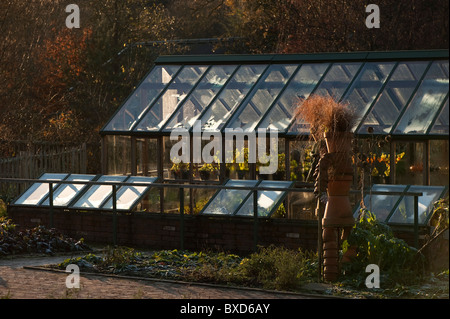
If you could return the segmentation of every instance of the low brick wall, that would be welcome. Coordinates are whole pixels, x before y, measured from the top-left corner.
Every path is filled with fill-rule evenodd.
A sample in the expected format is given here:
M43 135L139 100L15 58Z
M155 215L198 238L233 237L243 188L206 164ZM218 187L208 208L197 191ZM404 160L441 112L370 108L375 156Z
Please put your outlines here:
M181 249L183 235L183 248L190 250L197 250L208 249L245 254L254 251L255 243L255 226L252 218L216 216L216 217L184 215L182 228L180 214L140 213L117 213L117 231L114 235L113 213L109 212L64 210L55 208L53 215L53 226L63 233L76 239L84 238L86 242L109 244L113 244L116 235L116 244L143 247L150 249ZM317 251L317 241L318 237L317 222L313 220L281 219L260 219L257 224L257 245L268 246L272 244L286 247L292 249L299 249ZM50 213L48 209L12 206L8 208L8 214L20 229L32 228L38 225L50 226ZM411 227L393 227L394 234L413 247L414 241L414 234ZM419 248L424 242L423 234L427 230L421 229L419 239Z
M254 244L255 226L252 218L232 217L213 217L184 215L182 223L179 214L137 213L118 213L116 238L118 245L127 245L152 249L180 249L182 241L182 233L184 248L190 250L210 249L238 253L248 253L254 251ZM55 208L53 214L53 226L63 233L76 239L84 238L86 242L96 243L113 244L114 236L113 214L109 212L64 210ZM274 244L294 249L317 250L317 221L281 219L260 219L257 224L257 244L264 246ZM48 209L31 208L11 206L8 210L8 214L20 229L32 228L38 225L50 226L50 213Z

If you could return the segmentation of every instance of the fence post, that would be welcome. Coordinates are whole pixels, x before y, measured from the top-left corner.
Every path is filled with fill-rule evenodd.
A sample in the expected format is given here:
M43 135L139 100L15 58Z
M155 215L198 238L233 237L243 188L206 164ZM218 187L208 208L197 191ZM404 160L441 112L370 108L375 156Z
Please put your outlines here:
M180 209L180 249L183 250L184 250L184 190L185 189L181 188L179 190Z
M255 188L253 191L253 214L254 220L253 235L254 249L255 253L257 251L258 239L258 212L257 195L257 191Z
M417 250L418 248L418 209L418 196L414 195L414 246Z
M112 197L113 217L113 245L116 246L117 244L117 197L116 199L117 196L116 191L117 193L117 188L115 184L113 184L112 187Z
M54 220L53 203L53 184L51 181L49 184L49 196L50 218L50 228L54 228Z

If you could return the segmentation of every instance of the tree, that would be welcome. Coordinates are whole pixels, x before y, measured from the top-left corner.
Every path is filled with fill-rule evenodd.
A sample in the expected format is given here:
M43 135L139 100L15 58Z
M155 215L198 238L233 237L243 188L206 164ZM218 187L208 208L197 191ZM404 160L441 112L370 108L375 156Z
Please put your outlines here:
M245 45L240 48L252 53L300 53L323 52L366 51L435 49L448 49L448 16L449 2L445 0L428 1L424 0L401 1L389 0L381 0L376 2L380 9L381 21L381 29L368 29L364 23L367 16L365 9L367 4L363 2L351 0L281 0L277 1L263 0L228 0L227 4L235 18L233 25L229 26L228 34L239 35L245 38Z

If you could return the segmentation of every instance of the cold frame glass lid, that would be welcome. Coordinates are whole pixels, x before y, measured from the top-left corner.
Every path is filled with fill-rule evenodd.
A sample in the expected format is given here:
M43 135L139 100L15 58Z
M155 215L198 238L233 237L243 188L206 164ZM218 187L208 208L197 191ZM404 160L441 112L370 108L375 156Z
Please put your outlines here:
M429 126L437 115L444 100L449 90L449 65L448 61L435 61L431 66L421 84L400 120L400 121L394 131L395 134L425 134Z
M101 204L112 194L112 185L91 185L82 196L82 197L77 200L75 204L72 205L72 207L79 208L100 208ZM100 177L96 182L109 182L113 183L124 182L127 176L105 176Z
M198 118L215 97L225 84L237 67L236 65L217 65L210 68L207 73L183 103L181 107L177 110L165 126L163 130L166 131L170 131L177 128L181 128L190 129Z
M244 200L250 192L250 190L242 189L244 190L234 189L221 189L210 201L207 205L205 209L203 210L203 214L224 215L233 215L234 213ZM241 186L248 187L252 187L256 185L258 181L254 180L230 180L224 185L228 186L237 187Z
M68 205L73 198L87 185L85 184L61 184L56 189L53 194L53 206L64 206ZM96 177L94 175L71 174L65 181L69 181L84 182L91 181ZM41 205L47 206L51 204L48 197Z
M285 193L284 191L274 190L275 191L266 190L257 191L257 201L258 209L257 207L258 217L269 217L273 211L273 210L279 203ZM239 210L235 215L242 216L254 216L253 193L247 199L243 206ZM268 188L272 187L275 188L287 188L291 186L293 182L275 181L263 180L257 187Z
M175 111L194 87L204 73L207 69L207 66L184 66L183 68L172 82L158 99L146 112L142 119L133 130L136 131L158 131Z
M134 204L138 201L140 197L144 195L147 190L149 189L150 185L148 186L122 186L117 190L116 199L116 208L119 210L127 210L131 209ZM158 178L154 177L131 176L125 183L153 183ZM101 207L107 209L113 209L112 197Z
M172 65L166 66L156 66L147 76L132 94L128 98L104 129L104 131L129 131L141 117L146 110L158 96L172 79L176 73L180 68L180 66Z
M407 185L394 185L378 184L374 184L371 189L371 192L364 196L364 204L367 209L376 216L377 219L382 222L387 222L387 219L395 206L402 196L403 195L392 195L388 193L393 192L402 192L406 190ZM361 206L358 206L354 213L354 217L357 218L360 212ZM386 194L371 194L372 191L377 192L386 192Z
M309 64L303 64L289 83L288 83L286 88L280 96L276 103L272 106L270 110L258 126L258 128L271 129L283 132L290 126L295 109L300 101L307 98L312 92L329 65L328 63L313 63Z
M441 195L444 192L445 188L444 186L419 186L413 185L406 191L411 192L422 192L423 196L418 197L418 224L425 224L429 216L432 212L433 204ZM388 222L390 223L403 224L414 224L414 196L404 196L399 204L397 208L390 218Z
M375 102L371 110L360 127L358 133L363 134L367 134L369 126L373 129L373 133L377 134L389 134L393 126L397 120L403 109L408 103L429 63L428 61L405 62L399 63L383 90Z
M37 205L49 192L49 183L33 183L13 204L20 205ZM38 179L49 181L61 181L69 174L45 173ZM57 184L53 184L53 189L57 188Z
M221 92L217 99L216 98L200 118L202 130L216 131L220 131L223 126L232 115L233 113L244 99L250 90L267 67L267 65L242 65L236 72Z

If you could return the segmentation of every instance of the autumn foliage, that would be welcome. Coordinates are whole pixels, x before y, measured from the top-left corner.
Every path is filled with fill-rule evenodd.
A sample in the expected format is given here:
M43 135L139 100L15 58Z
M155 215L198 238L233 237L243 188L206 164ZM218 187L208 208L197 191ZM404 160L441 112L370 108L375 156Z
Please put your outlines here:
M381 19L381 29L368 29L364 22L366 15L364 2L351 0L175 0L171 1L125 0L76 0L81 12L81 29L69 29L65 27L67 1L59 0L1 0L0 6L0 145L19 140L78 144L84 142L98 142L100 129L152 66L156 57L163 54L189 54L192 46L183 39L211 38L216 39L233 38L232 42L217 42L210 52L246 54L251 53L288 53L431 49L448 49L448 0L413 0L409 1L379 0Z

